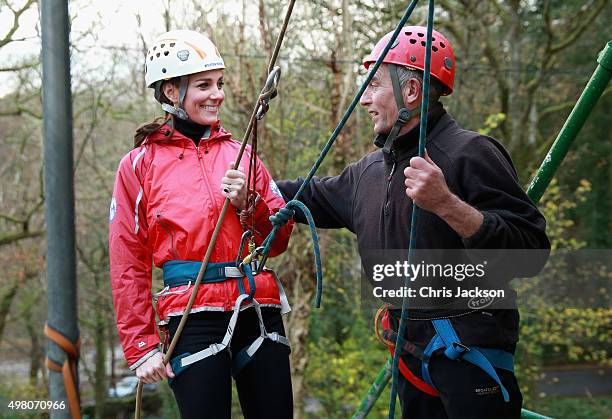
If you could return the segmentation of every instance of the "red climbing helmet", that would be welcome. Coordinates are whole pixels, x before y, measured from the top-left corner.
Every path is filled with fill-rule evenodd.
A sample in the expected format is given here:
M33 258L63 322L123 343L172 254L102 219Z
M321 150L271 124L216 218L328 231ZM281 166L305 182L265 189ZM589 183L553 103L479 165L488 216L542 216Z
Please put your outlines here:
M427 28L422 26L407 26L402 29L393 45L385 57L383 63L400 65L424 71L427 33ZM430 74L447 88L441 95L450 95L453 90L455 70L455 59L450 42L441 34L433 29L432 38L432 49L430 69ZM377 60L394 32L389 32L376 45L372 51L363 61L366 68Z

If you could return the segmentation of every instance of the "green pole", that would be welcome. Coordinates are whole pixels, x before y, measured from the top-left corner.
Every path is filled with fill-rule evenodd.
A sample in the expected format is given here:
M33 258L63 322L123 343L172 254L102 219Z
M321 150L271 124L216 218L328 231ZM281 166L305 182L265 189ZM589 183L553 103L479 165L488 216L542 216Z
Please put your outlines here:
M527 194L535 203L539 201L549 184L591 111L606 87L612 75L612 41L609 41L599 55L597 60L598 65L548 153L528 188ZM391 376L389 368L390 359L379 373L376 380L360 404L352 419L365 418L374 405ZM521 419L542 419L548 417L523 409Z
M528 188L527 193L533 201L537 203L540 199L570 148L588 116L606 87L612 75L612 41L609 41L599 55L597 60L598 65L592 76L565 123L531 183Z
M352 417L352 419L364 419L371 410L382 392L388 383L392 375L392 362L390 357L379 373L367 394L362 400L356 412Z
M521 415L521 419L553 419L550 417L546 416L524 409L522 409Z

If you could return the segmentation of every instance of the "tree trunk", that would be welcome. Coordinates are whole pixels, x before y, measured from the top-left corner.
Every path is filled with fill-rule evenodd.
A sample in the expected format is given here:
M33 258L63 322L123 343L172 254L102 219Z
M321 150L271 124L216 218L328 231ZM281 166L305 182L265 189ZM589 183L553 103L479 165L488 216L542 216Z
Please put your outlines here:
M41 343L39 334L41 329L34 326L32 319L31 306L24 314L25 326L31 341L30 354L30 365L29 382L32 387L36 387L38 380L38 372L41 371L42 364L42 360L44 353Z
M10 286L8 292L1 297L0 302L0 342L2 341L3 333L6 323L7 317L10 311L12 304L15 299L16 294L20 287L23 282L21 278L17 278Z
M97 301L94 306L95 314L96 318L94 335L95 357L95 381L94 385L95 409L95 415L96 419L102 419L104 416L104 407L106 400L107 381L106 378L106 354L107 346L105 330L107 326L104 315L103 302Z

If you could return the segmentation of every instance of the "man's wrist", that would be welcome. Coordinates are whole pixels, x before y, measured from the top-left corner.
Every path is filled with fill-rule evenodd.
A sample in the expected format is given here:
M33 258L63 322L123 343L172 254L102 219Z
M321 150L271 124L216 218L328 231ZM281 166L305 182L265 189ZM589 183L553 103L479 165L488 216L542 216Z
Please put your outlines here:
M477 209L468 204L455 195L451 193L449 197L448 202L441 206L441 210L436 214L442 219L458 234L465 239L474 235L483 223L484 217L482 213Z
M454 216L456 216L458 210L463 202L454 194L449 192L448 197L444 200L440 206L440 209L436 213L439 217L448 222Z

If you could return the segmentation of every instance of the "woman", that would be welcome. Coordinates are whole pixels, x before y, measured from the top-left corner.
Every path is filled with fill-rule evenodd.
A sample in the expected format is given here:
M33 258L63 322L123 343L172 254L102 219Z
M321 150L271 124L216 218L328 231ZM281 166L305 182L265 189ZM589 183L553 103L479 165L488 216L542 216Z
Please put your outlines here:
M120 161L111 203L109 239L112 289L118 329L127 362L143 382L150 383L169 377L182 417L230 418L232 374L235 378L244 417L292 418L292 395L289 365L289 350L280 313L289 310L282 287L272 272L264 271L253 277L256 290L253 301L246 296L252 289L252 285L235 266L244 229L253 227L255 244L259 245L272 228L268 217L285 205L281 194L262 163L256 159L256 193L248 193L244 172L231 169L241 146L220 126L219 109L224 99L223 84L224 63L214 44L198 32L179 30L160 35L147 53L145 80L166 113L165 118L140 127L135 134L135 148ZM151 261L164 271L164 290L156 295L159 324L166 333L166 344L172 339L192 291L192 287L226 197L237 210L227 212L211 255L209 265L170 364L164 366L151 298ZM286 249L292 226L288 224L280 229L269 255L277 255ZM240 166L247 167L250 157L248 148Z

